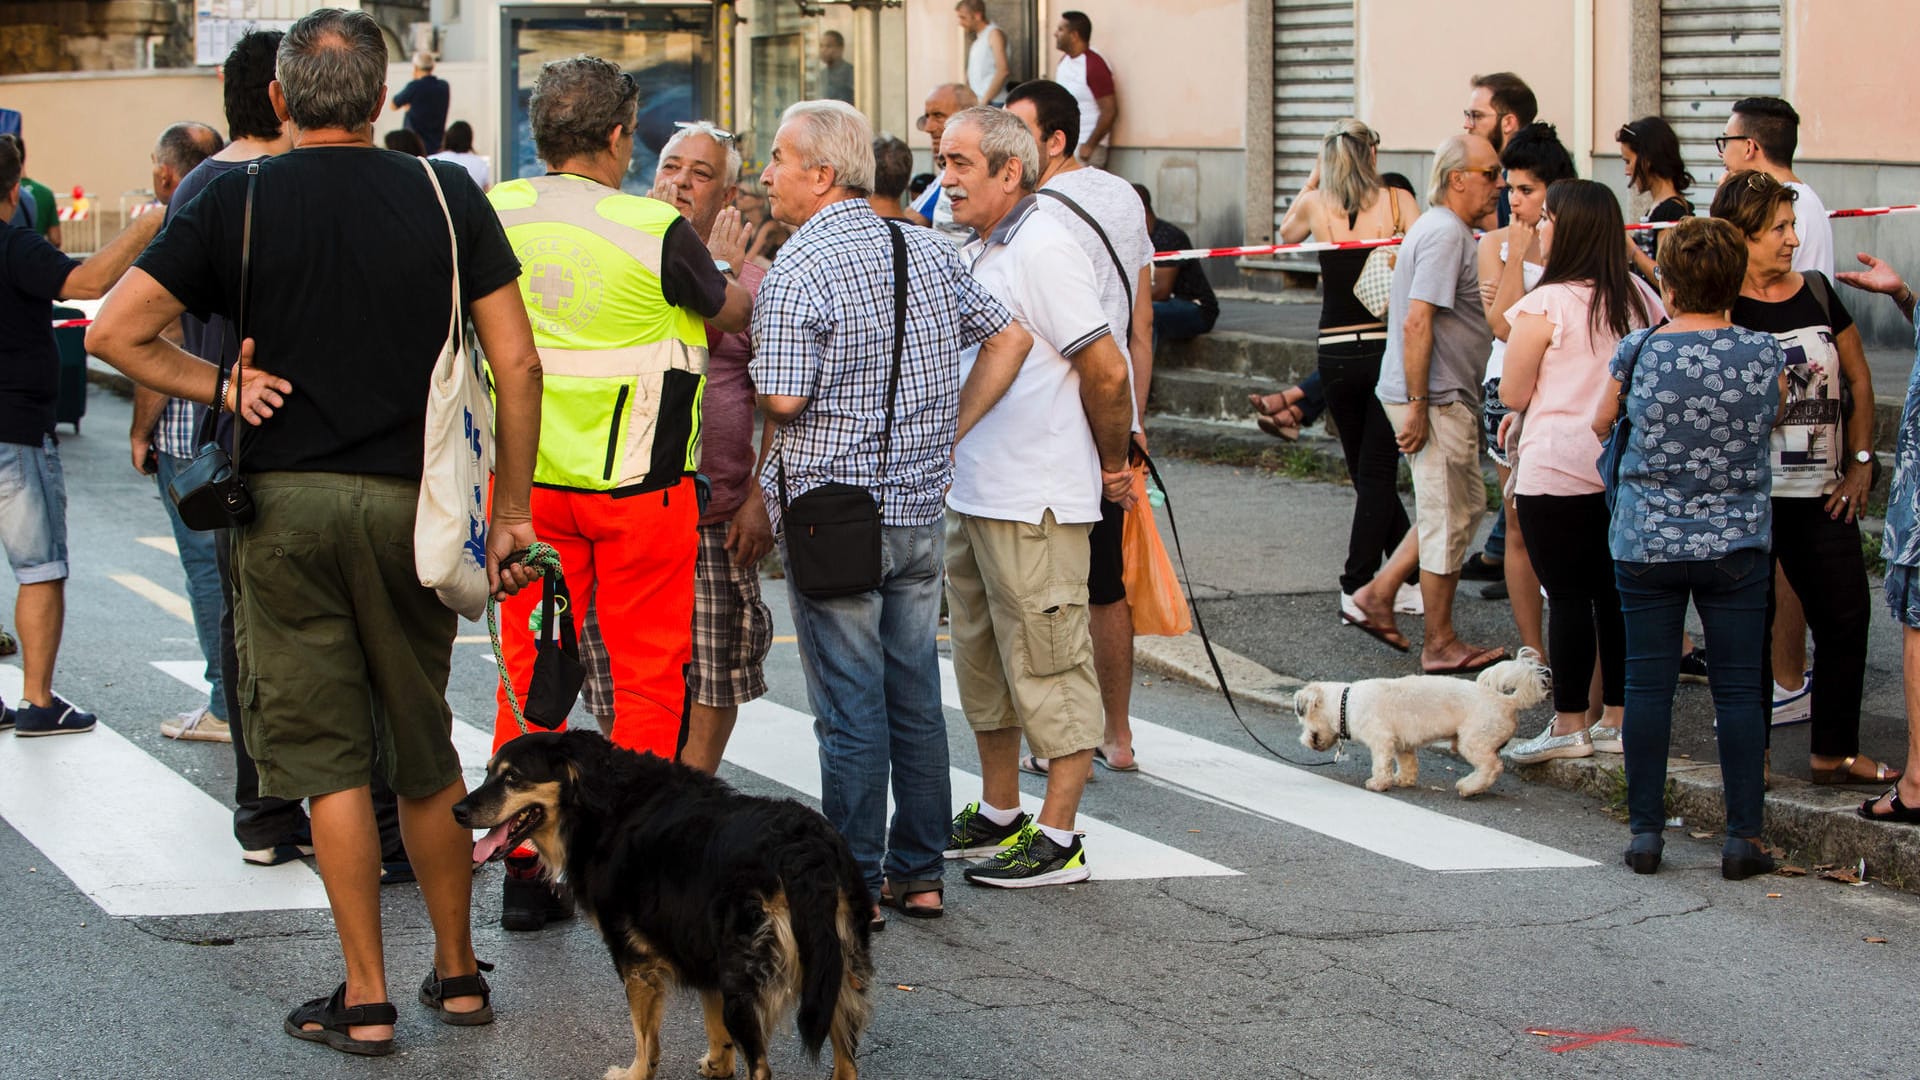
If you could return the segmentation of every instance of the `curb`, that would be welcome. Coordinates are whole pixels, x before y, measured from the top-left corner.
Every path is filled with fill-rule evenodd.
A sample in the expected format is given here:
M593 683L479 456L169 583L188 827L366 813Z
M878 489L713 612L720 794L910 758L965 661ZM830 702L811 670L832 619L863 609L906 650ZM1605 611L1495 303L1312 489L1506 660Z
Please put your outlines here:
M1869 881L1905 890L1920 891L1920 829L1865 821L1855 813L1860 802L1876 793L1871 787L1835 788L1784 777L1773 777L1764 800L1764 837L1771 846L1785 851L1780 861L1807 867L1831 863L1850 870L1864 859ZM1719 766L1686 758L1670 758L1668 814L1684 820L1683 830L1718 832L1726 826ZM1624 796L1623 762L1614 754L1507 767L1507 773L1530 783L1541 783L1596 798L1609 807ZM1210 690L1218 686L1196 633L1176 638L1137 638L1135 646L1138 667ZM1304 682L1271 671L1250 659L1215 644L1215 651L1234 697L1291 715L1293 692Z

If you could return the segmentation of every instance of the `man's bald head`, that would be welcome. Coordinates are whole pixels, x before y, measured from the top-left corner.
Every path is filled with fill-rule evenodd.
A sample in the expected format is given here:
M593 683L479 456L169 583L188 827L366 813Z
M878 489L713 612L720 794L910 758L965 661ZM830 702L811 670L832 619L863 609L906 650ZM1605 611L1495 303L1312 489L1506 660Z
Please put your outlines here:
M152 154L153 184L156 196L162 202L167 202L182 179L203 161L224 149L225 143L219 132L208 125L196 122L181 122L169 126L161 135Z
M924 114L917 126L929 135L937 154L948 119L967 108L971 108L978 104L977 95L964 83L947 83L936 86L927 96L924 108Z

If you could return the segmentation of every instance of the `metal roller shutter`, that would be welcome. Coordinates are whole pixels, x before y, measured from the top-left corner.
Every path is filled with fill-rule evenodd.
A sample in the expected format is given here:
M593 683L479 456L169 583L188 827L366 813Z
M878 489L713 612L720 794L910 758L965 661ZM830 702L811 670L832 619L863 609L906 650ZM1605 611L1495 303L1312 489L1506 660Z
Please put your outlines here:
M1354 3L1350 0L1274 0L1274 207L1276 224L1314 166L1322 137L1334 121L1354 114Z
M1781 92L1782 4L1731 0L1661 0L1661 75L1662 115L1678 133L1685 162L1702 190L1710 190L1724 171L1712 142L1722 132L1734 101L1748 96L1778 96Z

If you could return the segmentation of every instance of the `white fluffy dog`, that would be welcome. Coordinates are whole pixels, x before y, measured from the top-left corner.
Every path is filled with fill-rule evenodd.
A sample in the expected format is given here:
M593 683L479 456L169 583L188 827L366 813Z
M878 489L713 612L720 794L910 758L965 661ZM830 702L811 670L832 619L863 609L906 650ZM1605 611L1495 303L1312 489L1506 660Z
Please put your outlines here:
M1315 751L1327 751L1346 739L1367 745L1373 766L1365 788L1379 793L1390 786L1411 787L1417 782L1416 749L1439 739L1452 739L1455 751L1476 769L1455 784L1459 796L1470 797L1488 789L1504 769L1497 752L1514 735L1518 711L1542 702L1549 692L1550 674L1536 650L1523 647L1517 658L1488 667L1472 682L1445 676L1413 676L1348 683L1314 682L1296 691L1294 707L1302 726L1301 743Z

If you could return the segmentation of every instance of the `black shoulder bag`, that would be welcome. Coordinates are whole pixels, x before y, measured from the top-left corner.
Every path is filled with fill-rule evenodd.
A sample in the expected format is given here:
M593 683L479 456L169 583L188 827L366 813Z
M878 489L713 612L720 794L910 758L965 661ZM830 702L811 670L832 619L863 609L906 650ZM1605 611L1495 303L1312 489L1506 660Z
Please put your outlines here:
M224 406L223 393L230 373L223 352L216 385L216 398L201 421L199 437L201 446L193 461L176 475L169 484L169 494L183 523L193 531L214 531L245 526L255 518L255 505L238 467L240 434L237 417L232 432L233 451L231 455L217 443L217 418ZM248 176L243 215L240 297L235 322L237 342L246 341L245 318L249 280L254 201L259 166L257 162L246 165ZM237 404L241 369L237 349L235 363L231 371Z
M1634 351L1625 370L1617 403L1617 414L1614 426L1602 444L1602 451L1597 463L1603 486L1604 499L1610 515L1614 511L1618 497L1620 472L1626 449L1631 438L1632 426L1628 416L1627 400L1631 392L1638 359L1660 326L1651 327Z
M783 453L775 464L788 573L799 593L813 599L827 599L876 591L882 584L883 510L879 494L862 486L835 482L824 483L789 501ZM894 285L894 334L884 422L881 432L876 487L885 479L904 344L906 311L907 253L903 232L895 222L886 222L892 234Z

